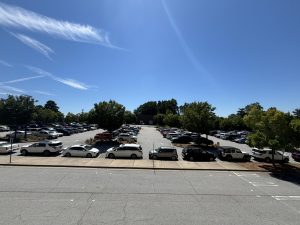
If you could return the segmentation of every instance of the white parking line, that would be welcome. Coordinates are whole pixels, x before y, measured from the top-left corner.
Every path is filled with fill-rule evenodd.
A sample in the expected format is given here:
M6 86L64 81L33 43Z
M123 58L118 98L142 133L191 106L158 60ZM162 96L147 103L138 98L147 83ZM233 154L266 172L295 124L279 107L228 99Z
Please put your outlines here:
M300 196L272 196L273 198L279 201L287 201L291 200L296 201L300 201Z
M254 177L252 176L257 177L261 177L257 174L253 173L247 173L239 174L241 173L237 173L235 174L239 177Z
M256 187L275 187L280 186L272 182L253 182L249 181L250 184Z

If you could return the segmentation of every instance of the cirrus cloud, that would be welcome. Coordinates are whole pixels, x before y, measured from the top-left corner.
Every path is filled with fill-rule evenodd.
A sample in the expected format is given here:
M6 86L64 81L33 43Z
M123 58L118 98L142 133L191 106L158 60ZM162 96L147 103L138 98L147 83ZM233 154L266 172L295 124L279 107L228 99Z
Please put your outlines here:
M104 46L114 48L118 48L111 44L108 32L100 29L95 28L89 25L85 25L59 20L45 16L39 14L25 9L20 7L10 5L0 2L0 25L7 27L26 29L31 31L44 33L54 37L72 41L89 43L100 44Z

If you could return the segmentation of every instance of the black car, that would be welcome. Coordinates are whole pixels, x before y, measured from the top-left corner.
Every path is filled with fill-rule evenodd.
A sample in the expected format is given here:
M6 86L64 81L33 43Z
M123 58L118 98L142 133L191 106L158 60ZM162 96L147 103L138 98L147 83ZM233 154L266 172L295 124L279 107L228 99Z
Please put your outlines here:
M185 144L189 143L193 141L192 137L188 136L178 136L180 137L176 137L172 139L172 143L178 143Z
M201 137L196 138L195 141L196 144L205 145L212 145L215 143L211 140L206 138L199 136Z
M213 161L216 159L216 155L212 152L207 149L205 149L197 147L187 147L182 150L182 155L183 159L191 161Z
M71 133L69 130L62 128L56 128L56 131L62 133L63 133L64 136L68 136L72 134Z

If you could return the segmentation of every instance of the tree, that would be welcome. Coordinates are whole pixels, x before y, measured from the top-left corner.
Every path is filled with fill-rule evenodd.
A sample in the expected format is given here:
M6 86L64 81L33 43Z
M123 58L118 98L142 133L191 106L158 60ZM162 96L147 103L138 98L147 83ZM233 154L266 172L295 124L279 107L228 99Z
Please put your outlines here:
M157 102L155 101L150 101L148 102L147 102L139 106L134 112L136 115L153 115L153 116L157 114Z
M90 111L90 120L94 123L98 124L101 128L111 131L118 128L122 125L125 111L125 107L122 105L116 102L116 101L111 100L108 102L104 101L97 104L94 104L94 108Z
M163 114L158 114L154 116L155 123L160 126L161 126L165 125L164 121L165 115Z
M216 117L214 112L215 108L216 107L212 107L209 103L205 102L192 102L194 103L186 104L183 110L182 121L183 126L190 131L200 133L198 134L203 133L207 136L210 130L214 126L214 122Z
M5 99L1 99L0 108L0 116L3 122L6 124L14 125L16 130L19 125L25 125L25 138L27 137L27 133L26 128L27 124L31 121L34 109L34 104L35 100L30 96L20 95L22 96L14 96L10 95Z
M79 120L78 115L76 115L72 113L69 112L69 114L68 112L65 118L65 122L67 123L78 122Z
M180 116L175 114L169 113L165 115L163 120L164 124L165 124L171 127L181 127L181 125Z
M59 108L56 103L56 102L52 100L48 100L44 106L45 109L47 109L51 110L55 112L59 112Z
M127 124L135 124L137 121L136 115L132 113L133 112L127 110L127 111L124 112L124 123Z
M257 147L270 147L272 150L272 160L274 164L274 154L275 150L281 148L286 149L291 143L291 135L292 129L291 131L289 116L273 107L268 109L269 110L265 111L255 106L250 109L249 113L244 117L245 123L254 131L252 135L250 135L249 140L250 145L253 146L257 145Z
M300 119L300 108L298 108L294 110L293 113L294 117L298 119Z

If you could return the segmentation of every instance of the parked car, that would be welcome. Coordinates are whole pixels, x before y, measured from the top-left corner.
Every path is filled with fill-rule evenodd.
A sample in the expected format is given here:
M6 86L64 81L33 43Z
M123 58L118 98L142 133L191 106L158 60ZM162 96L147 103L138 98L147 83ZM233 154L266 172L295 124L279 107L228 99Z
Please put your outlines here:
M109 158L133 158L131 159L142 158L143 156L143 154L141 145L137 144L122 144L118 147L113 147L108 149L106 153L106 157Z
M267 162L271 162L272 158L272 150L270 149L263 149L253 148L252 151L252 157L256 160L261 160ZM277 161L286 163L289 162L289 156L281 151L275 150L274 153L274 160Z
M211 140L206 138L199 136L201 137L197 136L199 137L194 140L195 142L196 143L202 145L212 145L215 143Z
M178 156L176 148L172 147L163 146L161 147L157 148L159 149L151 150L149 153L149 159L153 159L155 160L161 158L169 158L173 160L178 160Z
M0 127L0 132L10 131L10 128L8 126L2 125Z
M245 137L238 137L240 138L236 138L232 141L242 144L245 144L247 142L247 138Z
M192 137L190 136L179 136L171 139L172 143L176 143L187 144L193 141Z
M6 138L14 138L16 133L16 138L20 138L25 136L25 131L17 131L15 132L10 133L12 134L8 134L7 133ZM32 133L31 132L27 132L27 136L30 136Z
M11 144L7 142L3 141L1 141L0 144L0 154L4 154L18 150L19 150L19 145L17 144Z
M34 133L35 136L42 137L46 139L54 139L58 138L58 134L56 132L45 130L41 130L39 131Z
M182 151L182 155L183 159L191 161L213 161L216 159L216 155L212 152L211 152L204 148L205 149L198 147L185 147Z
M71 133L69 130L62 128L56 128L56 131L63 134L64 136L68 136L72 134Z
M126 141L130 143L135 142L137 141L137 137L129 134L130 133L120 133L117 138L118 143L119 142Z
M241 151L240 149L234 147L228 146L223 146L218 149L220 149L220 153L219 155L221 159L224 159L228 161L237 160L241 160L250 161L251 157L251 155L249 153Z
M295 149L292 153L292 158L296 161L300 161L300 149Z
M101 153L100 152L97 148L94 148L90 145L73 145L73 146L66 148L63 149L62 154L63 156L68 157L74 156L77 157L88 157L86 158L99 157L97 156Z
M94 139L98 141L111 141L113 138L112 134L110 132L106 131L107 132L97 133L94 137Z
M55 154L59 153L62 149L63 145L62 142L58 141L41 141L32 144L23 146L20 151L23 156L30 154L28 153L35 154L42 154L46 156L48 156L51 154Z

